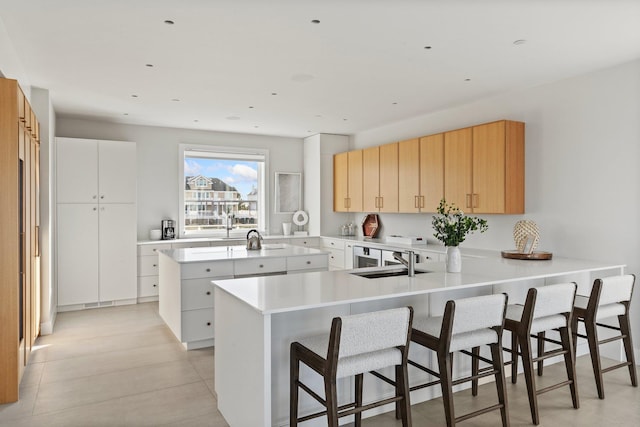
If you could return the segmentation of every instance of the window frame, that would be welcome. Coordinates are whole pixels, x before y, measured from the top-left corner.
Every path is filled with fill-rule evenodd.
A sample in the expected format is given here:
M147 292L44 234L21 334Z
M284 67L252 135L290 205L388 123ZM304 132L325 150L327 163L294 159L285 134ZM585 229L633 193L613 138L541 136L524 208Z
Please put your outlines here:
M218 230L188 231L185 228L185 180L184 171L185 155L190 152L211 153L212 158L218 157L231 159L263 161L262 169L258 171L258 208L259 233L265 233L269 228L270 212L269 199L266 194L269 190L269 149L221 146L194 144L179 144L178 169L179 190L178 201L178 230L177 237L182 238L207 237L227 237L227 232ZM246 230L242 230L233 230L229 231L229 237L245 238ZM212 195L216 192L211 190Z

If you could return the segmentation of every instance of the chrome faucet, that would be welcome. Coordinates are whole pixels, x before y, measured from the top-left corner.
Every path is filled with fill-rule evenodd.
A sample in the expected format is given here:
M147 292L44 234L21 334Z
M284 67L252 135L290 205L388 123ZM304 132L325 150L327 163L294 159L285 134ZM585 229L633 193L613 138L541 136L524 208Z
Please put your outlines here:
M408 277L415 277L415 255L413 251L405 251L408 255L408 260L406 260L402 257L402 253L394 251L392 257L398 261L407 268L408 272Z

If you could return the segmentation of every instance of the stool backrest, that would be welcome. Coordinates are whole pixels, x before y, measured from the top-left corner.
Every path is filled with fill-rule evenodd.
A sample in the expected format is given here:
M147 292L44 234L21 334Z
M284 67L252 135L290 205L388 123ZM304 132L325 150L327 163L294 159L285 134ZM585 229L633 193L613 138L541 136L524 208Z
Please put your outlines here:
M384 349L403 346L407 345L411 328L412 312L412 307L399 308L355 315L347 316L340 318L341 324L338 358L342 358Z
M614 303L630 301L631 298L635 280L635 276L630 274L630 275L612 276L595 280L590 299L594 297L599 291L599 304L600 306Z
M507 296L503 294L490 295L460 299L453 301L454 305L453 324L452 333L455 334L499 326L503 326ZM447 317L447 307L445 310L445 320Z
M529 289L529 292L533 292L536 294L534 311L533 312L533 319L541 318L547 316L571 312L574 304L577 285L573 283L558 284Z

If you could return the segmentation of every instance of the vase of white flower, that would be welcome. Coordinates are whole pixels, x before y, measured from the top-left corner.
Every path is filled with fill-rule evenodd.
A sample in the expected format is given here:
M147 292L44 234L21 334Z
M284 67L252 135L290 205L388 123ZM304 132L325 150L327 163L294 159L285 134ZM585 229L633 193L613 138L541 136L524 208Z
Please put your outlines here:
M438 215L434 215L432 221L432 225L435 232L434 237L443 242L447 248L447 272L456 273L461 271L461 257L459 248L459 244L463 242L467 235L476 231L482 233L488 229L487 221L476 217L466 216L459 208L452 204L450 205L446 203L445 199L442 199L437 210Z

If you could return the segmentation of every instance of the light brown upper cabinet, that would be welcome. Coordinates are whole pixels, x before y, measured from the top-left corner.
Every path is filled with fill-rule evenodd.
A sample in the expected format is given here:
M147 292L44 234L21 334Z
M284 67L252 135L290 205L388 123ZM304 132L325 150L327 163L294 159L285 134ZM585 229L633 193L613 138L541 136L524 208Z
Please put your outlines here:
M363 154L363 209L367 212L373 211L386 212L398 212L398 143L391 143L362 150Z
M399 211L407 213L428 212L435 212L444 193L444 144L444 134L436 134L399 142Z
M499 121L444 133L444 145L445 199L467 212L513 214L524 213L524 123L509 121Z
M363 163L363 154L362 150L355 150L334 155L334 211L339 212L363 212L363 177L362 173Z

